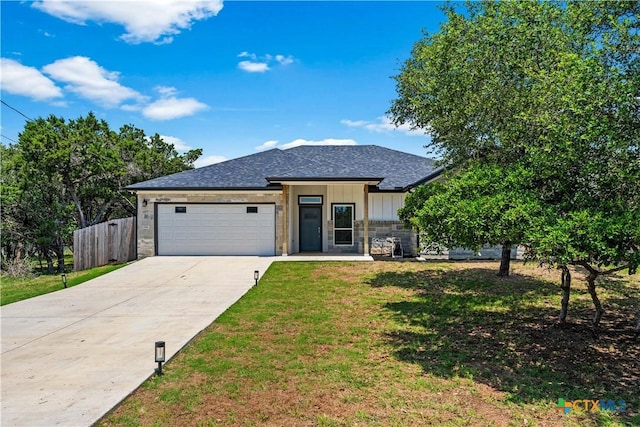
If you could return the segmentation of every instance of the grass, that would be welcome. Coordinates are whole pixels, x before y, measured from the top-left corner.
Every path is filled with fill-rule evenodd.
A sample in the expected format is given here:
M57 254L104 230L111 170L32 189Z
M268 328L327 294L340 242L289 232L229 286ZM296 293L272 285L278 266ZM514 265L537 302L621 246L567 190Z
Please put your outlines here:
M274 263L255 287L164 367L165 376L151 378L96 425L139 426L307 425L326 426L483 425L492 426L525 425L612 426L639 424L640 353L638 343L632 341L634 316L640 299L638 278L620 277L600 283L600 296L607 311L600 330L590 328L591 303L577 271L574 275L574 288L570 308L571 319L564 327L555 324L560 298L557 273L517 263L511 278L496 278L497 263L308 263ZM561 414L556 408L558 399L625 399L627 410L622 414L605 412Z
M60 274L50 275L43 274L31 278L21 279L8 278L3 276L0 281L0 305L4 305L41 295L60 290L64 288ZM108 265L82 271L66 273L67 281L67 287L72 287L122 267L127 264L119 264L117 265Z

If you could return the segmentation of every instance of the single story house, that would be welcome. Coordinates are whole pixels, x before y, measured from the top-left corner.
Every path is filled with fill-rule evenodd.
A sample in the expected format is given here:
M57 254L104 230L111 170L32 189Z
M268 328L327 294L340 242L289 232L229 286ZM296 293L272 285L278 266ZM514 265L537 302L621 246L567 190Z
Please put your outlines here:
M130 185L126 189L137 194L137 245L139 258L157 255L282 255L307 252L368 254L372 238L396 237L401 239L405 254L417 255L417 238L412 230L405 229L397 214L398 209L403 206L406 194L414 187L438 178L443 171L431 159L373 145L348 146L301 146L284 150L274 149Z

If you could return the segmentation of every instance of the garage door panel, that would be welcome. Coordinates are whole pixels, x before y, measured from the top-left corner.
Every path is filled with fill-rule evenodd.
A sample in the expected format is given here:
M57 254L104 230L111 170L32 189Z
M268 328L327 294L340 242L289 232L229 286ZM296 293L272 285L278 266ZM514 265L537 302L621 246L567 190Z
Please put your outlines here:
M160 204L157 211L158 229L158 255L275 255L275 205L257 205L257 213L249 213L247 207L256 205L244 204L235 205L215 204ZM176 212L176 207L183 207L186 212Z

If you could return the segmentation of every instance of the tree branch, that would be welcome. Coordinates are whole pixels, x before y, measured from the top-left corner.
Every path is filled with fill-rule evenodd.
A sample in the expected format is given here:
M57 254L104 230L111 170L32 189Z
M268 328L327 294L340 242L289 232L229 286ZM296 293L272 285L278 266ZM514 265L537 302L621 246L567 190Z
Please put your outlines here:
M629 267L628 263L623 265L612 268L613 269L603 271L593 267L586 261L573 261L569 263L572 265L578 265L583 267L592 275L597 276L604 275L608 275L625 269Z

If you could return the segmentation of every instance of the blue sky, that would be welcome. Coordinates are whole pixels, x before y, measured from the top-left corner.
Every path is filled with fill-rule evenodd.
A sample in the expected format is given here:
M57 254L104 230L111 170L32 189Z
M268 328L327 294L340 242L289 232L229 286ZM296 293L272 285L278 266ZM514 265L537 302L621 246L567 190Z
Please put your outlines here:
M151 135L157 132L179 149L201 148L205 151L197 166L246 155L270 148L285 148L300 144L375 144L424 156L427 137L420 132L393 128L385 114L396 95L393 78L424 30L435 33L445 17L434 2L374 2L352 1L327 2L235 1L63 1L1 2L1 83L3 103L1 111L2 144L16 142L26 120L10 106L31 118L54 115L73 120L92 111L116 130L124 124L131 124Z

